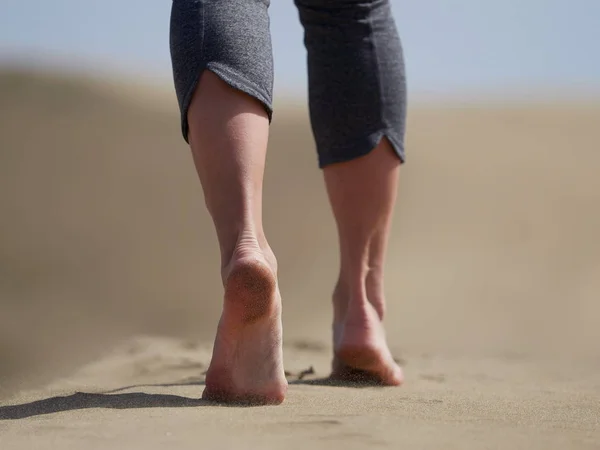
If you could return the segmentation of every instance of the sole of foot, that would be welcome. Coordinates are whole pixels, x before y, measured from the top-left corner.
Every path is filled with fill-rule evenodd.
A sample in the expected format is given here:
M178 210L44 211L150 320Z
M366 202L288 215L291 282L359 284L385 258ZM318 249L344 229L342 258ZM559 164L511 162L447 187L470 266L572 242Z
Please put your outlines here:
M334 325L336 330L334 342L334 357L330 379L336 381L360 384L386 386L398 386L402 384L404 379L402 370L393 357L390 351L386 340L384 327L374 308L370 304L366 303L356 308L349 309L345 318Z
M235 260L229 267L225 278L225 288L223 312L218 326L211 363L206 375L206 386L202 396L205 400L221 403L247 405L275 405L283 402L287 391L287 382L283 368L282 343L281 301L275 272L259 252Z

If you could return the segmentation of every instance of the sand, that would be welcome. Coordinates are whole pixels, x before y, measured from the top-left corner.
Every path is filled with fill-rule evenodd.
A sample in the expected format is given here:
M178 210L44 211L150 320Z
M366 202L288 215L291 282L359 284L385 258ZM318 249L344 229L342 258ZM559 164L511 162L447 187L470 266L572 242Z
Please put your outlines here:
M139 102L144 90L97 86L89 81L9 72L0 77L0 446L7 449L299 448L431 448L600 449L600 177L600 106L593 104L479 105L473 104L413 105L409 114L408 161L403 170L387 269L388 333L393 353L404 362L407 381L403 388L360 388L327 384L330 356L330 296L337 269L336 237L314 151L306 109L280 104L273 124L265 187L265 227L279 260L284 307L285 363L291 385L285 404L275 407L241 408L209 405L199 400L220 307L217 248L188 150L179 135L176 104L160 94Z

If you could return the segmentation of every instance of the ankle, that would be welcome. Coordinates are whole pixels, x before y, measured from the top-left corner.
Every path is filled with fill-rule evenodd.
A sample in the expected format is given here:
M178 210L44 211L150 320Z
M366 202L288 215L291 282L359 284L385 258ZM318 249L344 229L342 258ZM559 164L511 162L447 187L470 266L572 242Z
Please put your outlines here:
M230 271L232 267L244 261L261 261L265 263L276 277L277 271L277 260L263 233L258 233L246 230L238 233L235 240L232 239L233 244L228 247L221 247L221 269L224 276Z
M386 308L384 291L383 272L383 268L372 268L367 274L365 282L366 290L369 301L376 311L381 321L383 321Z
M334 316L335 320L339 320L346 315L347 307L348 302L350 297L348 289L346 284L342 281L340 276L335 286L332 297Z
M358 273L354 275L340 274L332 296L334 311L334 316L339 320L345 317L350 309L355 312L371 307L375 310L380 320L383 320L385 313L385 302L383 286L383 279L381 271L373 270L367 270L364 274Z
M340 275L332 296L334 312L334 317L336 321L345 321L350 312L352 316L357 311L364 310L368 302L368 300L364 286L364 281L359 277L348 278Z

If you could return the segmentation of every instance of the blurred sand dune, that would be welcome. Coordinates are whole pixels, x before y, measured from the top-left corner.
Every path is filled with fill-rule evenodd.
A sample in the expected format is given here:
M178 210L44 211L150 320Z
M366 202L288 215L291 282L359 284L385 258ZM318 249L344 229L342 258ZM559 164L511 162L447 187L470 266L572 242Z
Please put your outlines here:
M495 107L456 105L413 107L409 114L408 161L403 170L387 273L389 335L394 351L407 361L408 386L389 394L358 391L293 384L283 423L270 429L270 415L254 419L250 412L217 412L205 419L207 440L217 439L219 418L253 422L261 432L237 428L241 441L226 441L233 445L273 437L273 449L290 438L330 432L328 423L344 423L330 440L356 446L374 444L370 431L398 423L407 442L433 449L448 443L443 436L476 440L477 434L521 448L579 448L598 448L600 407L600 169L600 105L551 104ZM79 390L102 392L127 386L193 380L178 387L154 386L152 392L198 397L220 306L217 248L188 150L180 136L175 97L124 86L101 86L88 81L9 71L0 76L0 398L17 405ZM337 240L315 156L306 109L279 107L273 123L265 184L265 224L280 264L288 368L295 373L313 365L317 377L327 375L329 352L330 295L337 270ZM176 398L127 396L116 398L71 398L66 405L90 407L183 406ZM316 398L325 399L321 419L302 417L306 404L316 404ZM0 430L12 444L27 447L17 431L0 421ZM27 407L0 411L0 419L27 417ZM364 402L357 411L365 418L340 419L340 414ZM352 444L343 439L357 426L366 433ZM178 425L165 418L174 428L196 419L183 415ZM397 405L376 413L385 398ZM52 412L62 410L51 402L38 407ZM193 441L181 436L180 446L192 448ZM538 437L529 442L522 433L525 428ZM392 433L378 442L394 446ZM151 434L152 420L139 425ZM101 448L101 442L90 440L88 448ZM301 417L310 425L290 426ZM114 434L127 432L107 425ZM149 359L137 364L140 352ZM507 428L523 426L510 435ZM448 427L454 421L464 428Z

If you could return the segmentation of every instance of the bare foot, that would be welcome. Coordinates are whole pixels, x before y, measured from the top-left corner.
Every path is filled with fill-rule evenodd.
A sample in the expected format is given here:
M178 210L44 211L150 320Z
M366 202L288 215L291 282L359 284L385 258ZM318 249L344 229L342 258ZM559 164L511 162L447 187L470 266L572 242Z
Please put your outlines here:
M278 289L274 264L270 264L260 251L238 252L224 272L225 288L224 305L216 336L211 364L206 375L206 385L203 395L203 399L227 403L254 404L279 404L283 402L287 389L287 381L283 370L282 348L281 300Z
M334 321L334 357L331 378L339 381L390 386L397 386L403 383L403 374L401 368L394 360L387 345L384 328L379 315L374 307L368 301L352 302L342 309L344 312L340 314L338 307Z

